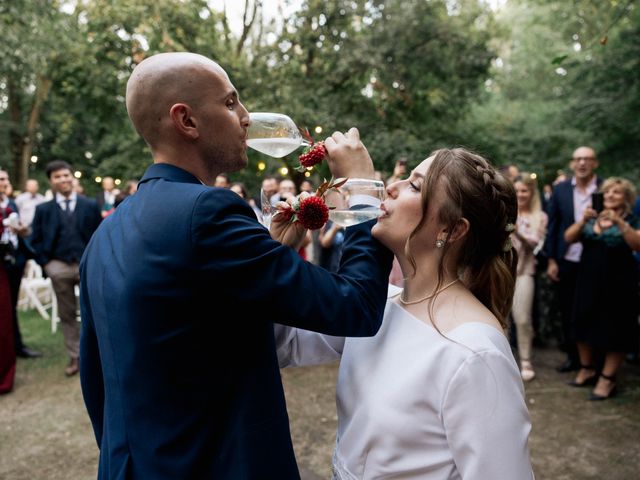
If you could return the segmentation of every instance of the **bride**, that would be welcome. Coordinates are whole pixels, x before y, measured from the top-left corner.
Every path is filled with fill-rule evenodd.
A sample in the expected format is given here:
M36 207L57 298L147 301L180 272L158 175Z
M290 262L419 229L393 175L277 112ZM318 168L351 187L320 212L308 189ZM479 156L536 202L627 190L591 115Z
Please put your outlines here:
M334 479L480 479L521 480L533 478L527 442L531 427L520 374L505 334L507 316L512 303L517 257L508 239L516 221L517 205L513 186L479 156L463 149L440 150L418 165L406 179L389 184L382 215L372 229L373 235L397 256L405 279L402 291L392 285L381 330L372 338L338 338L278 325L276 329L280 367L317 364L341 358L337 388L338 429L333 464Z

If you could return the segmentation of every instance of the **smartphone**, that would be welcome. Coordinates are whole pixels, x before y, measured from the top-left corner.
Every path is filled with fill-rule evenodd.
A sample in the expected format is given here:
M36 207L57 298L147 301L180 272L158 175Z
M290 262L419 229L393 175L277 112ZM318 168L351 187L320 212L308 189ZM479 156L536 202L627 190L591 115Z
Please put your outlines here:
M592 194L592 208L598 213L602 212L604 208L604 194L601 192L597 192Z

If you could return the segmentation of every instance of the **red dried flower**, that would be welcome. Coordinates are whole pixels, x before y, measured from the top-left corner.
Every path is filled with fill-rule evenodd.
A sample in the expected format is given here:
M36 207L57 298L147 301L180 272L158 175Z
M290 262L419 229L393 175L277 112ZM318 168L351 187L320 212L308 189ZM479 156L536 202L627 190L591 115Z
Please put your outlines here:
M342 178L334 181L335 182L325 181L317 188L315 195L310 195L306 193L299 195L293 203L280 202L277 206L278 214L283 216L284 220L289 220L293 222L299 221L303 227L309 230L316 230L323 227L326 223L329 217L329 208L324 201L324 197L327 191L341 187L348 179Z
M299 160L301 165L306 168L311 167L317 164L321 163L326 156L327 152L324 142L319 142L314 144L313 144L304 152L299 156Z
M329 214L329 209L323 199L323 198L316 196L309 196L300 202L297 214L297 219L306 229L315 230L322 228L328 220Z

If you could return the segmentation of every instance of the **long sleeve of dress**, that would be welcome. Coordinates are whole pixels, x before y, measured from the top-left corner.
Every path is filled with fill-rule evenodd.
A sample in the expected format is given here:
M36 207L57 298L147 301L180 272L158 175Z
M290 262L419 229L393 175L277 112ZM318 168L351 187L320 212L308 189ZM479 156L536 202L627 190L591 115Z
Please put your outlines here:
M274 330L278 359L280 368L298 366L306 366L327 363L337 360L341 357L344 346L345 338L327 335L278 324L274 324Z
M514 378L518 371L502 353L491 351L481 351L467 358L452 377L443 401L442 417L447 439L457 468L462 479L498 479L529 480L534 478L528 450L528 437L531 425L524 399L522 383L519 378Z
M329 363L341 358L345 342L345 337L327 335L279 324L274 324L274 332L279 364L280 368L296 366L305 366ZM401 289L389 283L387 297L391 298L400 293Z

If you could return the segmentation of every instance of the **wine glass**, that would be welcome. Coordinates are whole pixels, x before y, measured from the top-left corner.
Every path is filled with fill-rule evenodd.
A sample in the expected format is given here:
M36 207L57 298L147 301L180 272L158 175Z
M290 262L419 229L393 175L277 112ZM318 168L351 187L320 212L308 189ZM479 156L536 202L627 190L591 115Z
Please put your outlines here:
M352 178L347 180L341 187L331 189L324 194L325 202L329 208L329 219L335 223L343 227L348 227L354 225L379 217L382 213L380 206L386 195L385 185L382 181L371 179Z
M324 200L329 208L329 219L340 226L347 227L354 225L379 217L382 213L380 205L385 198L386 192L383 181L370 179L349 179L340 187L329 189L324 195ZM265 227L270 228L272 216L277 212L277 208L272 204L271 200L264 190L261 190L262 222Z
M248 146L266 155L277 158L284 157L303 145L310 145L309 141L303 137L299 129L293 120L288 116L280 113L262 112L250 112L251 123L248 130L247 141Z
M370 179L349 179L337 189L332 189L325 193L325 201L330 209L329 217L333 222L345 227L357 224L377 217L381 215L380 204L385 198L384 182ZM251 123L248 130L247 141L248 146L264 154L277 158L286 156L301 146L310 145L309 141L303 137L295 122L288 116L283 114L270 112L250 112ZM261 189L262 224L269 228L272 216L277 210L266 193ZM350 209L350 205L357 205L356 209Z

